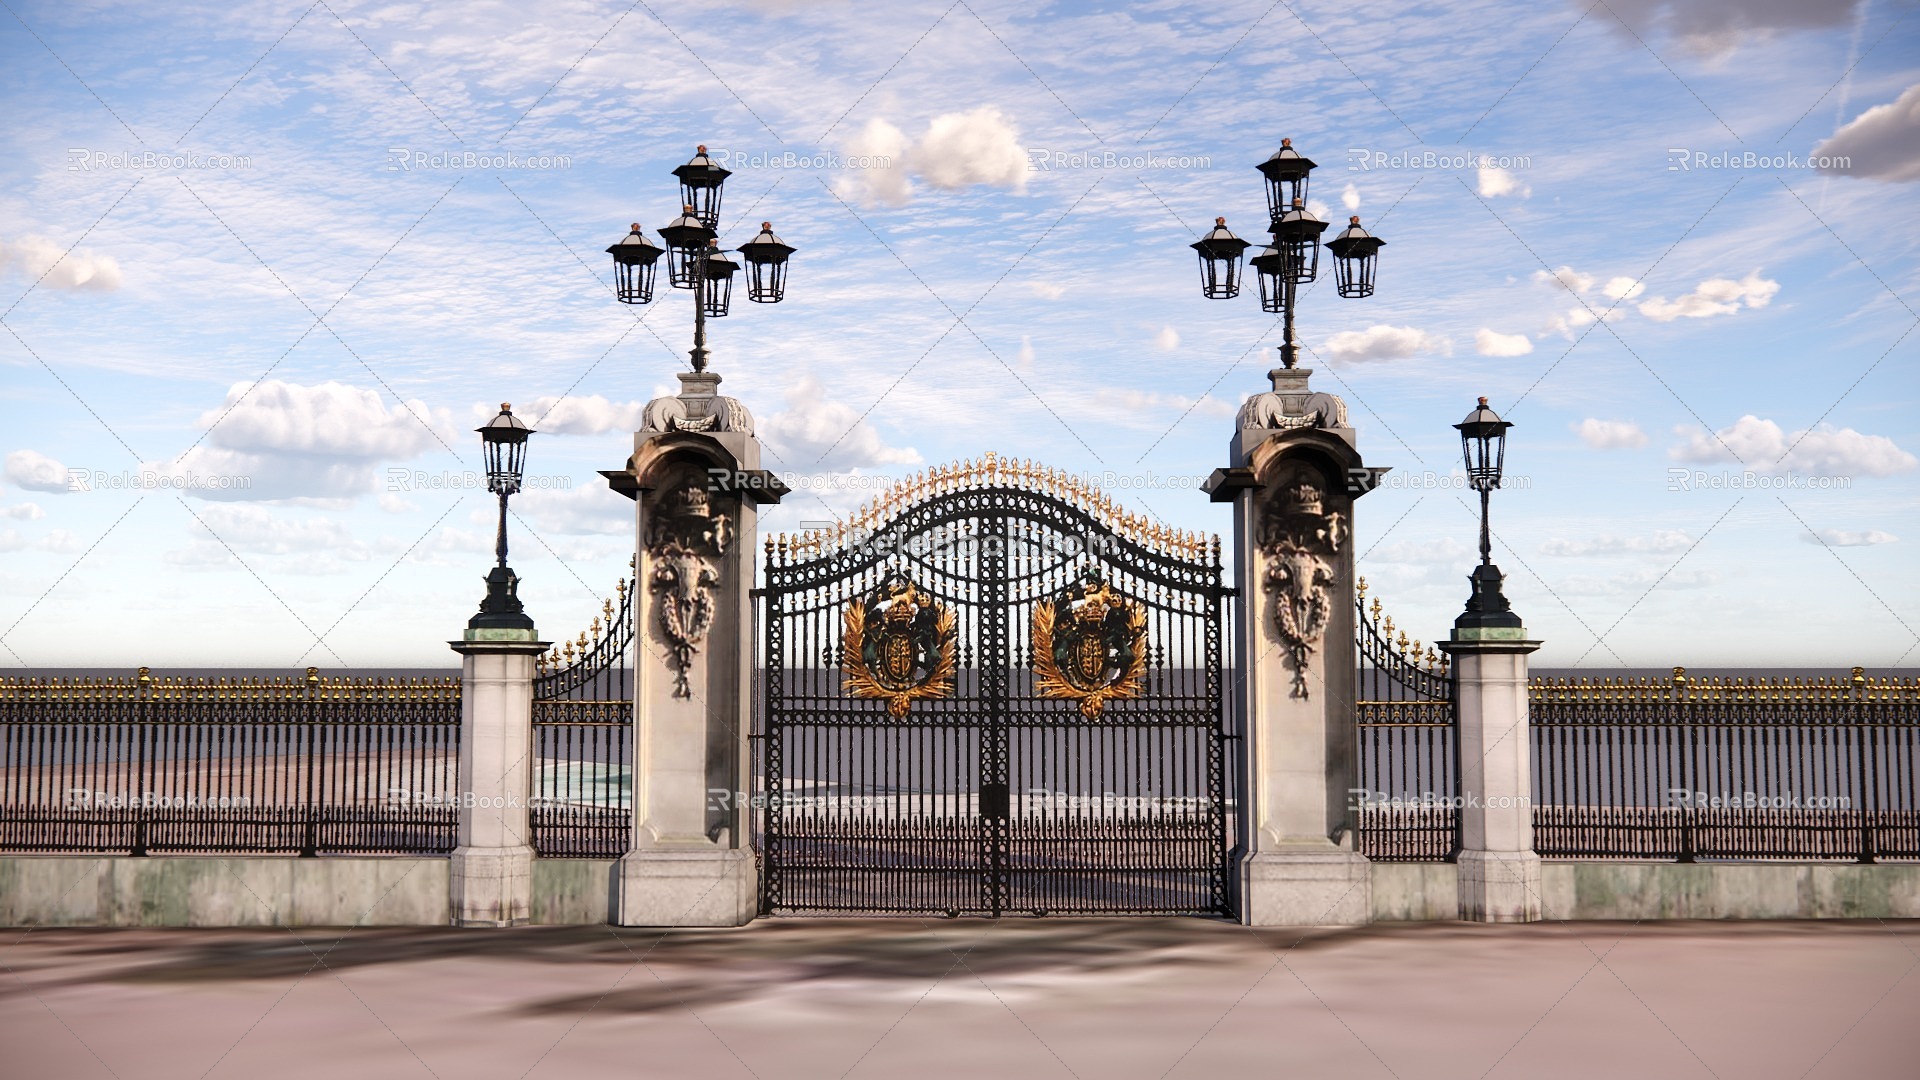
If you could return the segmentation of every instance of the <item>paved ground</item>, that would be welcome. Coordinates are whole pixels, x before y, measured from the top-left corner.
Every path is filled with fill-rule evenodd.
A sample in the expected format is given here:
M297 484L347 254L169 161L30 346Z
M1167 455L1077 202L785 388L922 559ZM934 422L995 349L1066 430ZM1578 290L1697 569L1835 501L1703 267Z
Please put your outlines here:
M599 929L313 931L0 930L0 1076L34 1078L256 1076L293 1077L941 1077L1483 1077L1920 1077L1920 923L1591 923L1498 928L1434 923L1339 931L1259 931L1196 920L769 921L741 930L661 933Z

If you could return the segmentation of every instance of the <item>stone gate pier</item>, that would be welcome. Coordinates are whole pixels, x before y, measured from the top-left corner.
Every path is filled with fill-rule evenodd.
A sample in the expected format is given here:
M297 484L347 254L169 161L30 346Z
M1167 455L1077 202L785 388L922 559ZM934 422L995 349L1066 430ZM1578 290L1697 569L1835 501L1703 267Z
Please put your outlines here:
M777 477L761 469L761 450L747 409L735 398L717 395L718 373L681 372L682 392L649 402L626 467L604 473L613 489L634 499L636 535L634 661L633 813L630 848L615 867L612 923L633 926L735 926L749 922L758 909L759 878L749 839L749 809L740 800L713 796L751 788L752 601L758 506L776 502L787 490Z
M1365 466L1342 399L1309 389L1310 369L1280 367L1268 372L1272 389L1249 398L1237 416L1228 467L1214 471L1205 487L1214 501L1233 503L1232 547L1239 600L1234 631L1238 667L1233 676L1240 736L1239 913L1249 925L1359 925L1373 918L1370 862L1356 851L1352 789L1357 786L1354 686L1352 504L1386 471Z

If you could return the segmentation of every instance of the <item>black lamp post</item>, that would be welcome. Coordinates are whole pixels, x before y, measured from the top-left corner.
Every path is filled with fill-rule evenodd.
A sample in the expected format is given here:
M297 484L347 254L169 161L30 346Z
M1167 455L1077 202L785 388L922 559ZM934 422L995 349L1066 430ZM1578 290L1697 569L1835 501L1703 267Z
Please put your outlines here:
M1257 167L1265 179L1272 242L1249 261L1258 278L1262 310L1284 315L1282 367L1295 368L1298 356L1295 329L1296 286L1316 281L1321 234L1329 227L1305 208L1310 176L1316 164L1292 148L1290 139L1283 139L1281 149ZM1361 229L1358 217L1351 217L1348 229L1326 245L1335 259L1338 294L1356 299L1372 294L1378 250L1385 242ZM1236 297L1239 290L1239 258L1249 244L1226 229L1224 218L1216 218L1216 227L1192 247L1199 253L1204 295L1212 300Z
M616 262L616 299L631 305L652 302L656 263L663 253L667 256L669 285L695 293L694 345L690 353L693 371L704 372L707 366L706 319L727 316L730 304L732 279L741 266L718 248L718 223L725 182L731 171L714 164L703 144L692 160L672 171L679 180L683 213L658 231L667 246L663 249L646 238L636 223L628 235L607 249ZM763 222L760 233L738 249L748 262L749 299L757 303L779 303L784 297L787 258L796 250L772 234L770 223Z
M523 474L526 443L533 430L511 412L510 404L502 403L500 413L476 430L481 435L487 471L487 491L498 495L499 519L496 541L497 566L487 574L488 592L477 613L469 622L469 628L532 629L534 625L517 597L517 577L507 564L506 526L509 497L520 490Z
M1461 435L1463 459L1470 486L1480 494L1481 509L1480 548L1481 561L1470 577L1474 589L1463 614L1456 622L1456 627L1519 627L1522 621L1512 611L1502 591L1502 576L1490 557L1489 503L1491 491L1501 486L1507 430L1514 425L1503 420L1488 407L1487 397L1479 397L1477 406L1461 423L1454 425Z

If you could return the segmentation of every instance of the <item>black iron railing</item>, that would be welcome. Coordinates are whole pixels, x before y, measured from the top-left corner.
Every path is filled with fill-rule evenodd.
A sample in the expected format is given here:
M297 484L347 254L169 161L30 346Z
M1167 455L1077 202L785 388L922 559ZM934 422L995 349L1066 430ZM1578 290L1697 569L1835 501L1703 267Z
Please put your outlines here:
M1358 851L1370 859L1394 861L1450 861L1459 849L1457 801L1458 773L1454 683L1447 659L1395 627L1376 596L1368 609L1366 581L1360 578L1355 591L1357 682L1355 701L1359 789L1353 793Z
M634 596L626 579L621 580L590 629L541 659L534 687L531 842L539 856L554 858L614 858L626 853L631 832L631 777L633 718L632 650L634 638Z
M1840 678L1691 678L1679 667L1670 679L1535 679L1530 683L1535 847L1544 856L1587 858L1854 860L1920 857L1920 680L1868 677L1860 667Z
M459 679L326 678L310 667L303 678L161 678L144 668L129 678L0 678L0 850L13 852L188 853L445 853L455 847L460 718Z

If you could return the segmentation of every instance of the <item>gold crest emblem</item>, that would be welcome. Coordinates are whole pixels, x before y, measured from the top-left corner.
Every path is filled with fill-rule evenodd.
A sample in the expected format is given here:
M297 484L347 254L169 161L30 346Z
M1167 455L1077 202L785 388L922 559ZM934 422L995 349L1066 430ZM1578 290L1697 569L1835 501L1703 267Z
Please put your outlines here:
M1094 574L1089 574L1057 599L1036 604L1032 618L1032 640L1037 688L1042 697L1076 699L1082 715L1091 720L1100 718L1108 700L1139 696L1147 663L1147 616L1139 603L1118 592Z
M953 696L956 655L955 614L896 573L867 596L852 601L845 610L842 667L847 692L853 697L886 699L890 717L905 718L914 700Z

